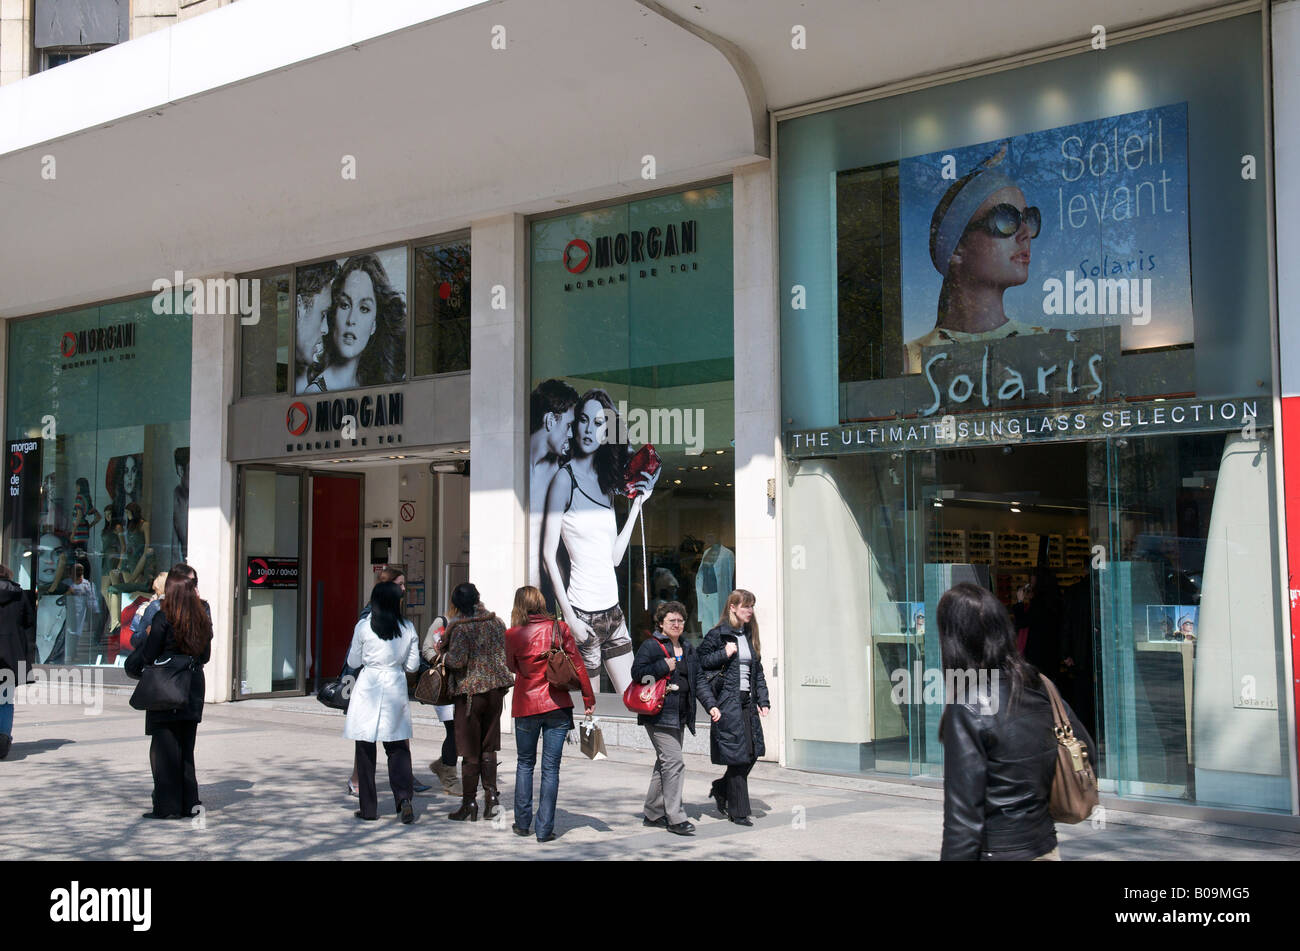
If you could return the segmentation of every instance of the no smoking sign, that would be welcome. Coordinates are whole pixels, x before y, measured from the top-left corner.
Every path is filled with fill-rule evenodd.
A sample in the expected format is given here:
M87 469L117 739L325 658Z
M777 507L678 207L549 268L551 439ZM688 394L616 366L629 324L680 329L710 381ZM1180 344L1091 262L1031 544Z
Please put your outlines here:
M412 522L415 516L415 504L412 502L402 502L400 509L400 516L403 522Z

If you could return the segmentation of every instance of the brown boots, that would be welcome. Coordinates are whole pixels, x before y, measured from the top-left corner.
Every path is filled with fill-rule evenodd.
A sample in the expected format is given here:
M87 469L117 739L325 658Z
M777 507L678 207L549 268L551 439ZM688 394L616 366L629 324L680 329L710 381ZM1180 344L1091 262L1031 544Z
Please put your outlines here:
M478 808L476 800L480 771L480 764L466 759L462 763L462 804L459 810L448 815L450 820L457 821L476 821L478 817Z
M483 754L481 765L481 775L485 796L484 819L489 821L499 810L499 795L497 785L497 754L493 752L487 752Z

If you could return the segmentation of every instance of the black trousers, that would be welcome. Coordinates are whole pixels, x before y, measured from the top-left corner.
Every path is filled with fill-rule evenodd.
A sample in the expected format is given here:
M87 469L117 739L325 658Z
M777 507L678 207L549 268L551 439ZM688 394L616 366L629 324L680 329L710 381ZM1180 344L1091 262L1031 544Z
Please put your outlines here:
M150 751L150 764L154 782L153 799L153 810L156 815L192 815L195 807L200 804L195 769L194 754L198 721L182 721L153 724Z
M744 764L728 765L724 776L713 782L711 793L715 798L725 794L728 814L736 818L748 817L751 813L751 805L748 792L747 777L757 761L752 761ZM750 692L742 692L740 696L741 700L741 716L744 728L748 737L750 749L754 749L754 739L752 733Z
M414 799L414 783L409 740L383 742L386 755L390 786L393 793L395 809L400 806L401 801ZM377 746L375 742L355 741L355 762L358 778L360 810L364 816L370 817L378 814L376 775Z
M444 725L446 729L446 735L442 746L441 757L441 761L444 765L454 767L456 766L458 757L455 736L454 721L445 721Z

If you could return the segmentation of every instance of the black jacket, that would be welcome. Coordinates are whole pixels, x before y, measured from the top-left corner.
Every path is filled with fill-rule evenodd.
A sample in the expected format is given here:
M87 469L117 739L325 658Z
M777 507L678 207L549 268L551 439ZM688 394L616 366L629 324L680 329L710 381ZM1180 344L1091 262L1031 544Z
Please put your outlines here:
M758 708L769 708L770 703L761 661L749 643L752 657L750 684L751 701L746 719L740 701L740 664L736 662L737 655L726 657L725 646L728 641L736 641L736 634L721 623L706 635L699 649L699 672L696 683L696 693L705 711L717 706L721 718L711 726L710 742L712 763L719 765L742 765L752 763L766 753Z
M152 620L149 632L141 648L133 652L124 664L126 674L137 679L141 676L144 666L152 663L162 655L180 653L173 629L164 612L160 610ZM201 722L205 692L205 678L201 667L211 659L211 641L201 655L197 657L199 664L192 677L188 702L184 707L174 711L147 711L145 719L145 733L150 736L158 724L173 722Z
M944 820L941 860L989 860L1034 858L1056 847L1055 825L1048 812L1050 790L1058 758L1051 703L1042 687L1025 687L1014 709L1010 705L1010 677L999 671L997 708L980 706L978 702L947 705L943 723L944 767ZM1096 749L1090 736L1067 704L1067 711L1076 737L1084 741L1092 768L1097 769Z
M680 641L683 652L683 658L676 666L668 687L676 685L678 690L666 692L664 706L660 713L654 715L638 714L637 721L639 725L654 725L674 729L684 727L694 734L696 730L696 699L694 688L698 675L698 658L693 646L684 639ZM631 672L633 682L639 683L647 676L657 680L669 674L665 649L672 653L671 643L666 636L656 632L642 643L636 652Z
M17 583L8 579L0 579L0 671L11 671L16 678L20 662L29 668L36 662L36 614L31 593L23 590Z

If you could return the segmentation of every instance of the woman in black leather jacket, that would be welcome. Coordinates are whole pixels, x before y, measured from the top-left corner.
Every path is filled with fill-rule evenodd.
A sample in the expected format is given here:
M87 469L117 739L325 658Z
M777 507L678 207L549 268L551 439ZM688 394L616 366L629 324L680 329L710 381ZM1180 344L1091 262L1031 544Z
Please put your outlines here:
M956 685L938 729L944 748L944 821L941 860L1058 860L1056 832L1047 806L1058 755L1051 704L1037 670L1025 661L1016 648L1016 635L1006 608L985 588L964 582L951 588L939 601L937 619L946 683L949 671L961 672L951 682ZM1095 746L1082 724L1067 706L1074 733L1086 746L1090 762L1096 764Z

